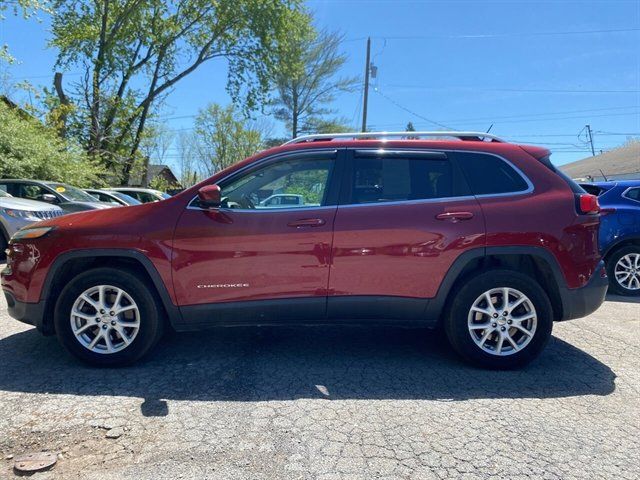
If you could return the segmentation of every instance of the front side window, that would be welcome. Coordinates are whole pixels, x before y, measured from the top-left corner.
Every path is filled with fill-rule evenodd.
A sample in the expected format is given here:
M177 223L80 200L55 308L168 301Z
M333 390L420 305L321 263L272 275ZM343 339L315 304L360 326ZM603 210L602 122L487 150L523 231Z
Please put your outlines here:
M333 164L333 159L305 159L285 160L273 163L221 185L223 202L223 207L239 209L266 209L315 207L324 205L324 198Z
M50 194L50 192L42 187L38 185L28 184L21 184L19 187L19 196L22 198L39 201L44 201L44 194Z
M463 196L469 193L450 162L445 159L413 158L355 158L352 185L352 196L351 203L359 204L447 198Z
M456 153L456 158L465 175L472 192L476 195L489 195L496 194L517 193L527 191L529 186L525 180L513 167L503 160L495 156L477 153L465 153Z

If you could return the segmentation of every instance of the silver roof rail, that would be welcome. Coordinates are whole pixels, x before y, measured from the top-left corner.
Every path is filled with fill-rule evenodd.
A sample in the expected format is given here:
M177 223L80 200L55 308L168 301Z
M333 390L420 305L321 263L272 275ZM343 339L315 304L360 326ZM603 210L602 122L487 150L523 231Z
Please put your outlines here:
M391 137L453 137L462 140L488 141L505 142L501 138L491 134L483 132L461 131L412 131L410 132L404 131L402 132L364 132L324 134L316 134L300 136L286 142L282 145L286 145L323 140L328 141L342 139L383 139Z

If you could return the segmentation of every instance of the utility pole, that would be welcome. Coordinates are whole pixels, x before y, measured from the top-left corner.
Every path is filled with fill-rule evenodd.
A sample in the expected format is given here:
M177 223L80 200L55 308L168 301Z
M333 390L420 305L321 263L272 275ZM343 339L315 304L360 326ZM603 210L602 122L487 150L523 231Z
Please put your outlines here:
M361 131L366 133L367 125L367 117L368 95L369 84L370 66L370 49L371 43L370 36L367 40L366 58L365 73L365 79L363 101L363 106L362 127Z
M586 125L585 128L587 132L590 145L592 153L592 156L595 156L595 152L593 140L593 134L590 125Z

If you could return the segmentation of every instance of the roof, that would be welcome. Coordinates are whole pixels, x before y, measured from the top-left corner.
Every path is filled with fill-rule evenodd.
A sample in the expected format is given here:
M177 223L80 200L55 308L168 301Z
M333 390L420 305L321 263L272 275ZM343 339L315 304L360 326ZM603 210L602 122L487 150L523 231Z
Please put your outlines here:
M590 183L590 184L602 187L611 187L616 186L627 187L631 187L640 186L640 180L624 180L620 181L610 181L588 182L583 183Z
M598 155L560 166L560 169L573 178L582 178L595 180L600 179L604 180L603 173L608 178L625 178L630 179L635 178L640 179L640 141L634 141L620 147Z

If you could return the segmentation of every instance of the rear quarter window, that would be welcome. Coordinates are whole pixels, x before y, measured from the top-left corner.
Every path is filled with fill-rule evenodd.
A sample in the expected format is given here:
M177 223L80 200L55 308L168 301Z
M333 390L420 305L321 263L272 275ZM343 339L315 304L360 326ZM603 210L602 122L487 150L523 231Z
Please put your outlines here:
M517 193L529 190L529 185L522 175L515 170L509 163L498 157L491 155L479 153L465 153L456 153L456 159L461 168L474 195L484 195Z
M634 187L634 188L627 189L623 195L623 196L629 199L640 202L640 187Z

